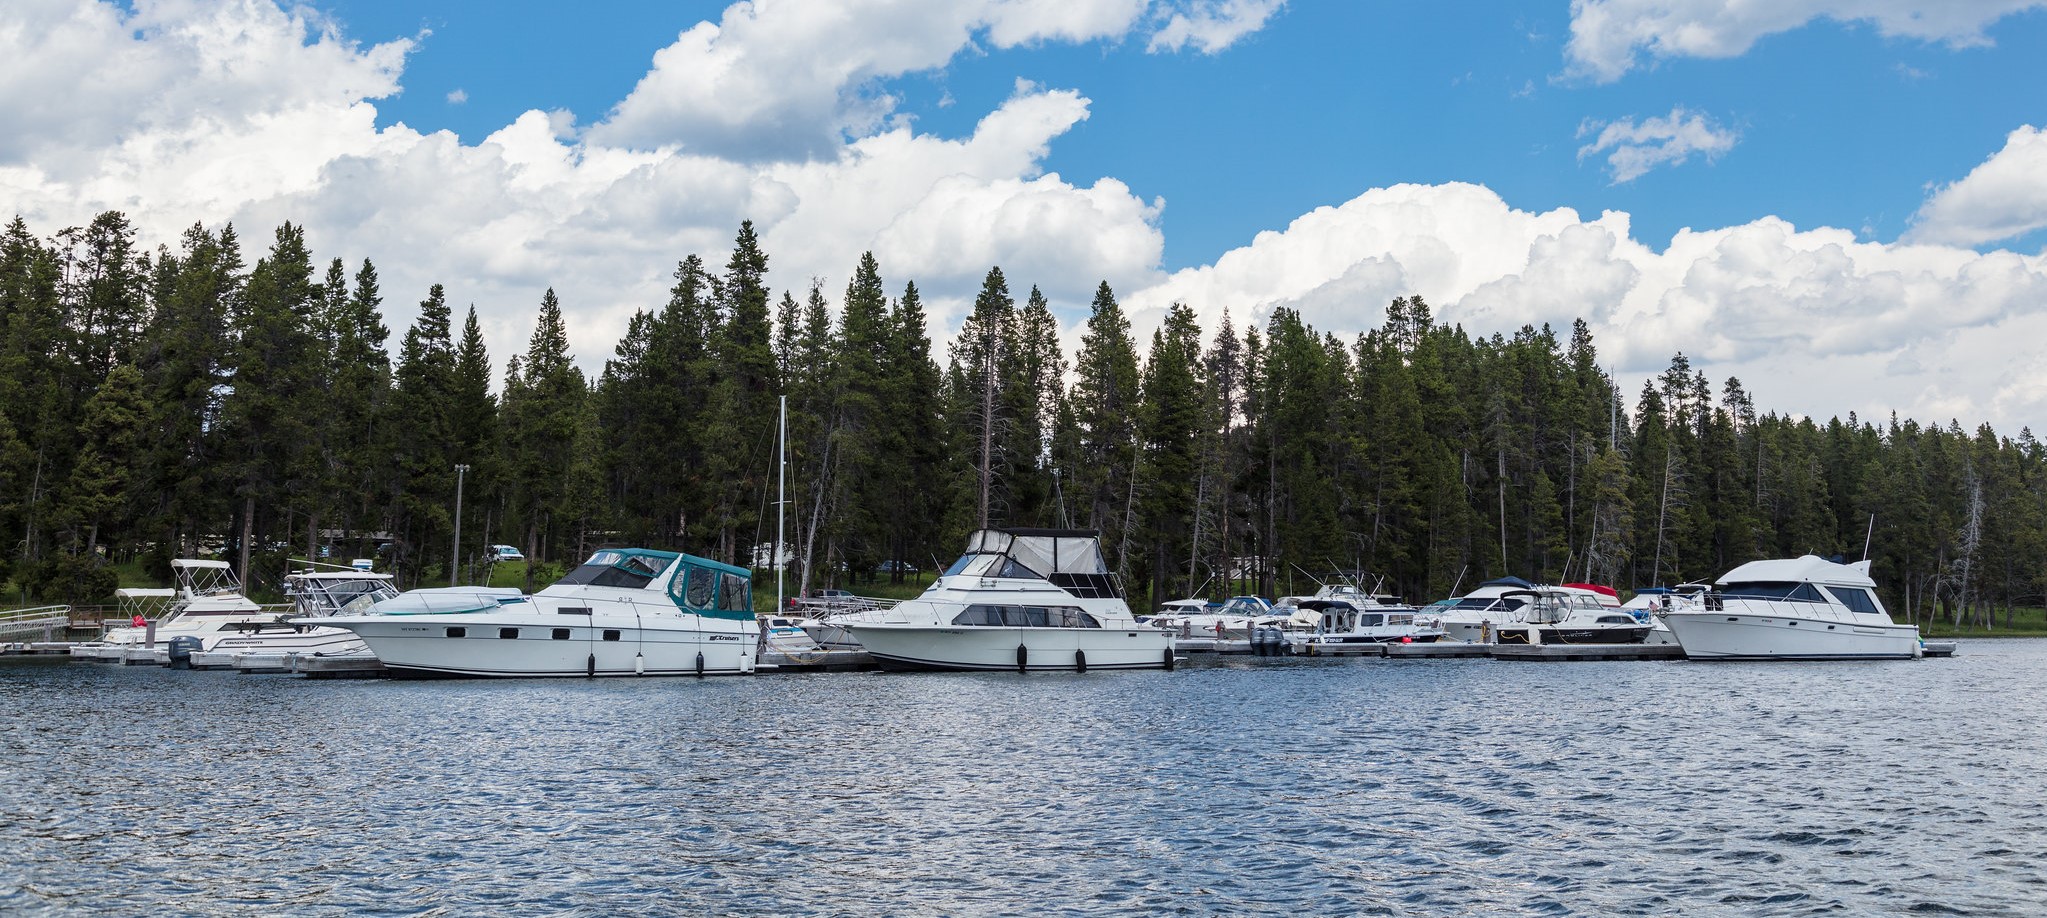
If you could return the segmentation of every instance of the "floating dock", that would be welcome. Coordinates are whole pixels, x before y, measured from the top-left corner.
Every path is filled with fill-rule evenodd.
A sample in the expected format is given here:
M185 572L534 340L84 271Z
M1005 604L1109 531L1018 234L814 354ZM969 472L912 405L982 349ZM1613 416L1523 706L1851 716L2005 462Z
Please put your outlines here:
M870 654L863 650L844 649L840 650L793 651L787 652L771 649L760 652L757 670L764 673L795 672L851 671L879 668Z
M311 679L380 678L388 674L385 668L372 654L361 653L330 656L312 655L300 656L295 659L292 671Z
M1681 646L1673 644L1495 644L1489 646L1491 658L1502 660L1538 661L1671 660L1681 660L1687 658Z

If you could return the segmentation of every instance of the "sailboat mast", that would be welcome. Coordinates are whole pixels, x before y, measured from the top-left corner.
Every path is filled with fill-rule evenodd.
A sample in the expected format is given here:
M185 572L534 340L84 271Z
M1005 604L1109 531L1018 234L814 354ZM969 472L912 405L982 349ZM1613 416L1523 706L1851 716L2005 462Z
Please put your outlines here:
M784 559L786 499L786 394L779 397L778 444L778 460L777 529L773 561L776 573L776 594L775 611L780 614L784 605Z

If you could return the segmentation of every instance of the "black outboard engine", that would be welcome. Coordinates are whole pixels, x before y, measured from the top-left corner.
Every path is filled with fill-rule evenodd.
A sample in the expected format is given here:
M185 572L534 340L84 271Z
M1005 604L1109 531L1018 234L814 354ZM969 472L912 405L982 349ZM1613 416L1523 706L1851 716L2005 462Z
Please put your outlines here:
M170 669L191 669L191 655L202 648L203 644L199 637L186 635L173 638L166 644Z

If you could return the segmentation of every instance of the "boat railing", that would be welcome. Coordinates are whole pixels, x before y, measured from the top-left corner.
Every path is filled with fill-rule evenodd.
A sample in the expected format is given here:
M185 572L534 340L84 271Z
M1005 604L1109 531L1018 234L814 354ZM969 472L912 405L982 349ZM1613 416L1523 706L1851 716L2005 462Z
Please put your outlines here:
M862 596L842 596L827 598L791 598L790 611L801 616L821 620L836 616L852 615L868 611L892 609L903 600L897 599Z

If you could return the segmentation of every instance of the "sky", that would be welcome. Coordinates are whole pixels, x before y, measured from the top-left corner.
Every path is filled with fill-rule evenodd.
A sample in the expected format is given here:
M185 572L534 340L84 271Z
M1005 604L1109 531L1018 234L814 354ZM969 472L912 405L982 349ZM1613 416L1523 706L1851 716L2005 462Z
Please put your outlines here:
M1113 286L1143 344L1173 301L1192 307L1211 336L1225 312L1239 329L1283 306L1343 337L1376 327L1392 297L1418 295L1474 336L1587 320L1605 362L1631 393L1681 351L1717 385L1738 376L1764 411L2041 429L2047 401L2047 0L1528 0L1466 3L1233 0L764 0L748 3L329 2L9 0L0 18L0 202L44 236L113 208L131 216L152 248L195 224L236 226L254 260L282 220L302 224L316 257L377 264L395 343L433 282L479 313L496 363L525 348L545 288L560 295L577 359L594 377L636 310L659 308L681 257L723 265L741 220L753 220L770 259L769 283L802 298L814 282L836 301L861 253L873 251L892 292L914 280L933 314L938 360L988 267L1000 264L1016 297L1041 287L1076 345L1097 283Z

